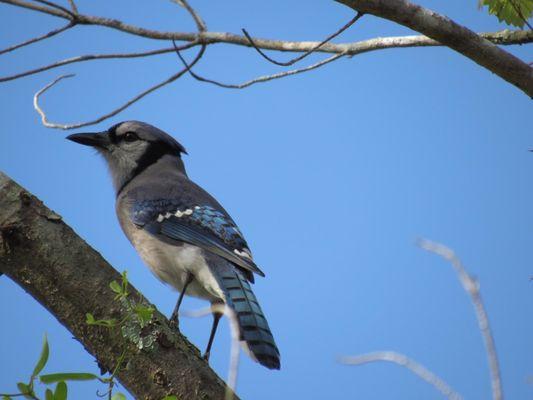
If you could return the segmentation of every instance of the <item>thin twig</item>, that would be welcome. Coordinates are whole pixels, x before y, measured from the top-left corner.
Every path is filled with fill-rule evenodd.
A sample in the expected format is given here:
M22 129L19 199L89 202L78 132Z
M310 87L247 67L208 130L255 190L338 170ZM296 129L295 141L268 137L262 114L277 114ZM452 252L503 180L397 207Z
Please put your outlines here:
M363 13L357 12L356 16L334 33L330 35L325 39L314 47L310 49L303 54L292 59L286 62L282 62L274 60L266 54L255 44L254 40L244 28L242 31L254 49L264 58L274 64L281 66L290 66L310 55L321 47L353 25L356 21L364 15Z
M502 400L503 394L499 364L496 349L495 342L491 331L487 313L482 300L479 289L479 285L475 278L468 274L464 266L460 260L451 249L441 244L424 239L420 239L417 244L422 248L426 250L442 257L451 263L465 291L470 295L475 311L478 322L479 328L484 340L489 364L493 397L494 400Z
M40 114L42 123L46 127L66 130L73 129L96 124L101 122L116 115L147 95L179 78L188 71L185 68L161 82L145 90L131 99L121 106L115 109L110 112L90 121L71 124L65 124L49 122L45 113L41 108L39 104L39 99L42 94L63 79L75 76L72 74L62 75L38 91L34 96L34 109ZM194 65L201 59L205 51L205 45L204 44L191 64Z
M240 350L239 343L239 337L240 339L238 321L236 315L232 309L225 305L221 304L214 304L210 307L199 310L183 312L183 315L189 317L202 317L217 312L225 315L228 319L230 324L232 345L231 345L229 371L228 374L228 381L227 383L228 387L226 391L225 400L233 400L236 387L238 374L239 354Z
M197 26L199 32L205 32L207 31L207 27L205 23L201 17L189 4L186 0L170 0L173 2L183 7L187 10L194 20Z
M68 0L72 10L74 14L78 14L78 9L74 1L75 0Z
M174 47L160 49L147 51L146 52L126 53L103 54L83 55L74 57L59 61L40 67L12 75L3 77L0 77L0 83L17 79L42 72L48 70L74 63L96 60L111 59L138 58L159 55L174 52ZM180 50L185 50L198 45L198 43L191 42L193 43L188 43L179 47Z
M57 9L65 13L69 16L71 20L75 20L76 19L76 15L71 11L62 6L52 2L45 0L32 0L38 3L44 4Z
M461 400L462 396L456 392L453 388L438 376L421 364L413 360L402 354L392 351L380 351L356 356L347 356L339 358L341 363L351 365L361 365L376 362L391 362L406 368L435 388L449 399L452 400Z
M64 26L60 28L55 29L45 34L28 40L9 47L4 49L0 50L0 55L13 51L20 48L40 41L49 38L65 31L75 26L75 22L71 21Z
M298 69L286 71L270 75L262 76L253 79L240 84L227 84L200 76L192 71L192 65L189 65L183 57L177 47L175 47L176 53L192 77L197 80L203 82L210 83L223 88L234 89L243 89L257 83L271 81L269 80L279 79L288 76L297 74L315 69L334 61L346 55L347 54L336 54L326 59L306 67ZM176 46L175 42L173 41L174 46Z

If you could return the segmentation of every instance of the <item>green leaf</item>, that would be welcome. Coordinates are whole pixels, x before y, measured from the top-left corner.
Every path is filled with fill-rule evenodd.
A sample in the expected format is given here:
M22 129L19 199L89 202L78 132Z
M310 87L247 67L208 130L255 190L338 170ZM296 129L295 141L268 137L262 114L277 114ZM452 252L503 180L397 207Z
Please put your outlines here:
M126 396L123 394L119 392L117 393L116 393L112 396L111 400L126 400Z
M65 382L61 381L57 383L56 388L54 394L54 400L66 400L67 398L67 386Z
M38 375L42 370L46 364L48 360L49 354L49 346L48 344L46 335L44 335L43 342L43 344L40 356L38 361L34 368L32 375L32 378Z
M51 389L46 389L45 396L45 400L54 400L54 395Z
M95 321L95 320L94 316L90 313L86 313L86 323L90 325L93 325Z
M153 316L154 310L155 309L151 306L145 306L138 304L134 306L134 312L135 312L139 320L139 321L143 327L149 322L150 322Z
M504 22L509 25L513 25L518 27L523 28L526 23L526 20L530 19L533 15L533 0L480 0L480 4L483 5L488 6L488 13L496 16L500 22Z
M109 285L112 291L118 294L122 294L122 289L121 285L119 285L117 281L111 281Z
M128 289L127 291L128 285L127 270L124 270L122 273L122 292L126 297L128 294Z
M41 382L47 384L64 381L84 381L97 379L99 377L91 373L57 373L53 374L42 375L39 377Z
M92 325L108 327L113 327L117 324L115 319L107 319L95 320L94 316L90 313L86 313L86 322L88 325Z
M19 390L24 396L27 399L31 399L33 398L29 396L33 394L33 392L32 388L28 385L22 382L16 383Z
M166 396L160 400L178 400L177 396L173 395L169 395L171 396Z
M11 397L7 395L3 395L2 398L2 400L12 400L12 399Z

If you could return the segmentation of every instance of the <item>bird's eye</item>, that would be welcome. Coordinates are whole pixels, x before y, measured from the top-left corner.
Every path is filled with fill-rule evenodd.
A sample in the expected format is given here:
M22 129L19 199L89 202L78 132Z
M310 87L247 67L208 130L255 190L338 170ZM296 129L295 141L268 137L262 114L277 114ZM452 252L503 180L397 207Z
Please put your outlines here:
M124 141L128 142L132 142L138 140L138 136L133 132L126 132L123 137Z

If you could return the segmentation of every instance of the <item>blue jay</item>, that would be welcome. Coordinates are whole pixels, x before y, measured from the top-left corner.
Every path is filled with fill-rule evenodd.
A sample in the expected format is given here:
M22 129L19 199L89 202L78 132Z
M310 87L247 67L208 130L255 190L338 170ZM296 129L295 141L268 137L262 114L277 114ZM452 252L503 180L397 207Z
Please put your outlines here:
M185 294L208 300L213 304L225 304L233 309L238 320L241 342L252 358L270 369L280 369L280 355L265 317L250 286L254 281L254 274L265 275L255 264L245 239L233 220L220 204L208 193L188 178L181 155L186 149L172 137L159 129L146 123L135 121L127 121L115 125L103 132L74 134L67 137L70 141L93 147L103 156L108 165L116 193L116 212L122 229L141 257L157 277L180 292L178 300L170 319L177 325L179 307ZM213 323L204 358L208 359L215 334L221 314L213 311Z

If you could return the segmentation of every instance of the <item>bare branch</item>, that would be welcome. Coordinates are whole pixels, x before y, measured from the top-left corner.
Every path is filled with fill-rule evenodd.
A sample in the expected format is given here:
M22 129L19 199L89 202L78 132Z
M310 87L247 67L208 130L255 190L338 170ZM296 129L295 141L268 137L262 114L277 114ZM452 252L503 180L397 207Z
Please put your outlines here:
M156 40L171 40L191 42L195 41L200 44L210 44L221 43L252 47L249 41L245 36L224 32L205 32L201 34L188 32L168 32L152 30L127 24L118 20L80 14L76 16L79 24L102 26L138 36ZM404 47L433 46L442 46L444 45L423 35L412 35L412 36L377 38L354 43L337 44L327 43L313 51L328 53L342 53L346 52L350 55L355 55L367 51L389 48ZM260 48L266 50L275 50L285 52L303 52L311 50L321 42L311 41L287 41L253 38L254 43ZM504 30L499 32L485 33L480 33L479 36L497 44L505 45L533 43L533 31L514 31ZM21 0L0 0L0 2L68 19L60 12Z
M326 53L344 53L345 55L352 56L363 53L379 50L395 48L422 47L442 46L441 44L432 39L418 35L413 35L409 36L403 36L371 39L358 42L335 45L335 49ZM82 62L101 59L128 58L133 58L150 56L173 52L173 48L162 49L136 53L122 53L108 54L86 55L77 56L13 75L0 77L0 83L21 78L27 76L69 64L78 62ZM505 31L490 33L481 33L480 35L497 44L508 45L528 43L533 40L533 32L521 31ZM179 47L180 51L200 45L198 42L191 42ZM315 43L315 47L317 42L304 42L307 45ZM316 52L322 52L322 49L317 49Z
M147 51L145 52L123 53L102 54L84 55L74 57L59 61L40 67L9 76L0 77L0 83L17 79L39 73L48 70L56 68L73 63L107 59L118 59L137 58L153 56L168 53L175 52L174 48L170 47L161 49ZM197 46L198 43L191 42L193 43L188 43L179 47L180 50L185 50Z
M34 107L41 117L42 124L46 127L67 130L74 129L86 126L94 125L114 116L149 94L166 85L176 80L187 72L187 68L185 68L161 82L145 90L131 99L121 106L93 120L84 122L69 124L65 124L50 122L48 120L46 114L41 108L39 104L39 97L45 92L64 78L68 78L74 76L72 74L60 76L40 90L34 95ZM206 46L202 45L201 49L191 64L192 65L196 64L204 54Z
M273 59L264 53L254 42L254 40L248 33L244 28L242 31L250 43L259 54L264 58L274 64L281 66L290 66L308 56L314 52L347 29L354 24L357 20L363 16L363 13L357 12L356 16L334 33L328 36L328 37L311 49L306 51L305 53L286 62L280 62Z
M62 27L55 29L45 34L28 40L9 47L5 49L0 50L0 55L13 51L20 48L40 41L49 38L65 31L77 25L72 21Z
M202 317L217 312L225 315L229 321L231 333L231 345L230 360L228 376L227 389L225 395L225 400L233 400L237 382L240 347L239 342L240 338L238 321L235 313L232 309L225 305L221 304L214 304L210 307L194 311L186 311L182 314L187 317Z
M188 65L186 61L181 54L178 48L175 47L176 53L192 77L197 80L203 82L210 83L223 88L234 89L243 89L257 83L271 81L269 80L279 79L287 76L294 75L312 70L334 61L346 55L347 54L336 54L326 59L306 67L298 69L286 71L270 75L262 76L253 79L240 84L228 84L202 77L191 70L192 65ZM172 43L176 46L175 42Z
M340 359L340 363L351 365L361 365L376 362L390 362L406 368L425 381L451 400L461 400L463 397L450 387L447 383L421 364L413 360L402 354L392 351L380 351L356 356L345 356Z
M487 313L484 306L479 290L479 285L475 278L469 275L462 263L452 250L441 244L424 239L419 239L418 244L421 248L438 255L450 262L455 270L464 289L470 296L475 310L480 330L484 340L488 358L490 371L493 396L493 400L501 400L503 396L499 364L494 339L490 327Z

